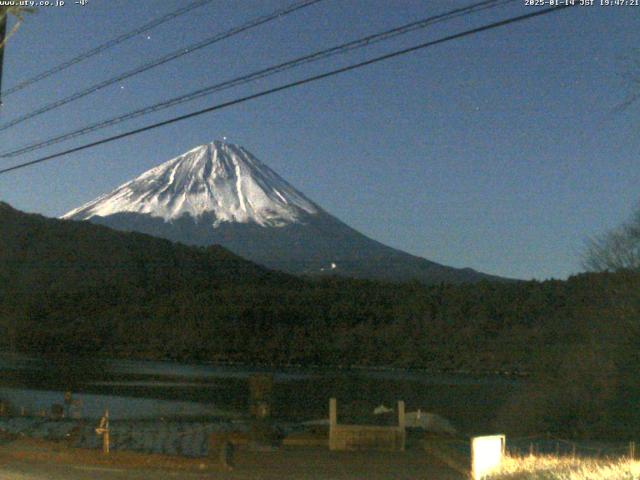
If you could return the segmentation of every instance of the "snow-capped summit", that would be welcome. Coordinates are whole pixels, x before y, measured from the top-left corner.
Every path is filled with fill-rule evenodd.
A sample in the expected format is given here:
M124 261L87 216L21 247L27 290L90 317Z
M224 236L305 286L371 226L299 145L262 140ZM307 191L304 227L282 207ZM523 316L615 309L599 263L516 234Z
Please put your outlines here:
M134 213L147 215L170 222L187 214L197 220L204 215L214 218L214 227L223 222L254 223L263 226L281 226L299 221L304 215L317 213L318 207L245 149L236 145L215 141L209 144L201 145L144 173L135 179L124 184L113 191L67 213L63 218L70 219L89 219L96 216L105 217L119 213Z

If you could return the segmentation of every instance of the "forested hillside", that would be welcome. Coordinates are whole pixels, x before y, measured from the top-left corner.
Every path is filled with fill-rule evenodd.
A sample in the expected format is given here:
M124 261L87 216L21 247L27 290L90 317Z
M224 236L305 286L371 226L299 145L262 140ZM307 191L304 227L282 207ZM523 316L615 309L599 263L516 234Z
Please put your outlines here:
M304 279L266 270L217 247L203 248L182 246L140 234L118 232L84 222L62 221L21 213L4 204L0 208L0 320L5 329L4 344L26 352L98 353L107 355L221 361L347 365L389 365L434 368L440 370L502 371L529 371L554 352L602 337L610 341L630 338L627 329L636 330L640 288L640 274L584 274L565 281L527 282L424 286L416 282L400 284L334 278Z

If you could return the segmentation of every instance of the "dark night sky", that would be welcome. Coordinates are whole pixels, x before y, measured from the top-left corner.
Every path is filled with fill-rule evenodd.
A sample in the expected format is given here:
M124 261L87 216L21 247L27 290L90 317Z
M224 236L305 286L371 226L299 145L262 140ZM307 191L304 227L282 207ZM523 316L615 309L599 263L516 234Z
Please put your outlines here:
M452 42L73 155L52 162L0 176L0 199L22 210L56 216L197 145L225 137L245 147L333 215L379 241L444 264L518 278L563 278L580 270L580 252L585 238L619 224L638 205L640 178L640 102L616 111L630 90L620 75L640 53L640 7L595 6L574 8ZM0 133L0 150L7 150L310 52L425 17L470 2L390 0L328 0L189 55ZM6 49L4 89L188 2L176 0L90 0L84 8L69 0L64 7L44 7L25 21ZM173 50L288 4L282 1L218 0L5 99L0 123ZM455 20L395 40L205 98L13 160L0 160L5 166L227 100L319 72L537 8L524 6L524 0L488 12Z

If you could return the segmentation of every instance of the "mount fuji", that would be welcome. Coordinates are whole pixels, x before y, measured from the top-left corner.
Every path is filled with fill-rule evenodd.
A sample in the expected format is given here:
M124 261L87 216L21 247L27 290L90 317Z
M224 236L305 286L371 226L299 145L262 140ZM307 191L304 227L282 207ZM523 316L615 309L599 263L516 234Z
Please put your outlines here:
M63 220L87 220L119 230L140 232L186 244L204 246L218 244L243 257L270 268L296 274L327 274L398 281L414 279L426 283L457 283L501 279L469 269L458 269L441 265L386 246L363 235L331 215L301 193L244 148L231 144L216 141L195 148L148 171L112 191L64 215Z

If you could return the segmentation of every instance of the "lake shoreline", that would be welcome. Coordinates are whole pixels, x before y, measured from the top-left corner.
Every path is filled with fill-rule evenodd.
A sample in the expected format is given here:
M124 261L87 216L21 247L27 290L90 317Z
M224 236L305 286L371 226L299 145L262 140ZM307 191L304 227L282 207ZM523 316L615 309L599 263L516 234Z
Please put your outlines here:
M343 372L353 371L358 372L364 371L379 372L401 372L422 373L430 375L446 375L500 378L511 379L525 379L531 377L531 372L522 370L479 370L418 367L399 367L391 365L377 365L355 364L351 365L335 364L272 363L233 361L196 361L188 359L159 358L142 355L138 356L105 356L97 354L89 356L85 355L57 354L42 354L23 352L17 352L13 353L5 350L0 350L0 358L4 357L19 356L38 359L67 359L78 360L86 357L107 362L118 361L147 362L159 362L169 364L174 364L213 367L229 367L250 369L289 370L299 369L316 371L331 370Z

